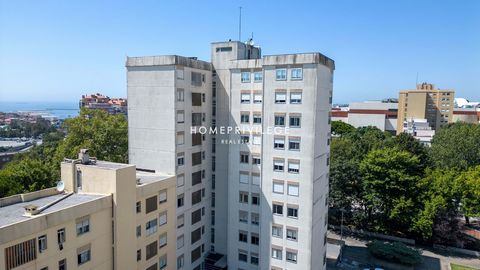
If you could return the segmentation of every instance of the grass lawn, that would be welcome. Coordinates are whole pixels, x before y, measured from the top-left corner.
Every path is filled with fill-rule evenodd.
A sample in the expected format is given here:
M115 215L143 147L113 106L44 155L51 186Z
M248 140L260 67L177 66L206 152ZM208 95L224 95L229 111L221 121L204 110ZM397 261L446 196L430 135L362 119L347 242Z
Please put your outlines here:
M465 266L455 264L451 264L451 269L454 270L478 270L477 268L473 268Z

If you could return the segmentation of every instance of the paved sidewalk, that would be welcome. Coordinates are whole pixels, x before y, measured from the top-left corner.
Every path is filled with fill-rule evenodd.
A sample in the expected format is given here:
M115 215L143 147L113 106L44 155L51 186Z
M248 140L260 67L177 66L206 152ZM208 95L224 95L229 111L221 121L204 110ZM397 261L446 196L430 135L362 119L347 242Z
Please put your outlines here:
M415 267L415 269L422 270L450 270L449 264L452 263L480 269L480 259L463 255L454 254L449 252L442 252L427 248L421 247L422 248L416 247L422 250L423 263ZM359 269L359 267L353 267L356 265L365 264L369 264L369 256L366 246L367 240L362 239L350 236L344 237L345 245L343 256L344 261L353 262L353 265L349 264L345 265L344 269ZM329 230L328 235L329 238L340 239L341 236Z

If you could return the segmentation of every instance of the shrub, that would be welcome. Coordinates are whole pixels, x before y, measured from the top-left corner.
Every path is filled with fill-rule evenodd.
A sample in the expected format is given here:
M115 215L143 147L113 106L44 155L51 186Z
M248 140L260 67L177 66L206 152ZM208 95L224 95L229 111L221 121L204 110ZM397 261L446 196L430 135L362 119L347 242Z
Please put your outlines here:
M417 249L408 246L400 242L391 242L374 241L367 244L368 250L374 257L388 261L408 265L413 265L421 263L421 252Z

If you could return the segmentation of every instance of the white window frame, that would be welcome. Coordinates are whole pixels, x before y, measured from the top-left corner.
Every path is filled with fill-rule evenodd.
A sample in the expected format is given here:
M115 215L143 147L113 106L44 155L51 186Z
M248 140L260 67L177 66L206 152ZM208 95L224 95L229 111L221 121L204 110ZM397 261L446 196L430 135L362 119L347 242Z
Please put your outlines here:
M149 236L157 232L158 225L158 221L156 218L152 220L146 222L145 227L145 236Z
M274 159L273 164L273 170L277 172L284 172L285 166L285 161L280 159ZM276 168L276 167L280 167L281 165L281 169Z
M263 80L263 72L261 71L257 71L255 72L254 73L254 82L262 82ZM260 76L257 76L258 75Z
M283 226L279 225L272 225L272 236L275 237L279 238L283 238ZM274 232L278 232L278 234L276 233Z
M285 137L283 136L275 136L274 139L274 149L280 150L284 150L285 148Z
M275 73L276 81L286 81L287 79L287 69L285 68L280 68L276 69Z
M240 172L240 175L239 182L243 184L249 184L249 174L245 172Z
M185 122L185 112L182 110L177 110L177 123L181 124Z
M303 80L303 68L291 68L290 71L290 79L293 80Z
M295 174L299 174L300 170L300 161L296 160L289 160L288 163L288 173Z
M286 91L277 91L279 92L275 92L275 104L286 104L287 102L287 95Z
M282 256L283 250L278 248L272 248L272 258L280 260L282 260Z
M302 104L302 92L291 92L290 95L290 104ZM299 99L298 97L299 94Z
M241 96L240 103L243 104L250 104L251 100L251 93L245 92L241 92Z
M253 103L256 104L261 104L263 101L263 97L261 93L254 93L253 96Z
M167 213L166 211L159 214L159 223L158 221L159 226L163 226L163 225L167 224Z
M287 183L287 193L289 196L293 196L298 197L299 195L299 184L295 183Z
M284 182L280 181L278 181L274 180L272 183L272 192L275 193L280 194L284 194Z
M244 83L250 83L251 81L251 72L244 71L242 72L241 73L241 82Z

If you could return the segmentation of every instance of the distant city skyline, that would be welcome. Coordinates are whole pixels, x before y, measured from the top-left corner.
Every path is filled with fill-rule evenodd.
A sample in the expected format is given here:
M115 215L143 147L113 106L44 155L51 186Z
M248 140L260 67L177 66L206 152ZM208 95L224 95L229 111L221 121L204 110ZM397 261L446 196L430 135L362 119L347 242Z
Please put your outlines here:
M238 40L238 7L242 5L242 41L247 40L253 32L255 42L269 55L286 51L307 52L318 51L334 59L336 63L333 103L341 103L397 97L400 90L414 88L416 81L432 83L442 89L455 89L455 97L463 97L472 100L480 100L480 17L480 2L476 1L353 1L344 0L332 2L300 1L295 4L247 1L213 2L196 1L187 3L154 1L136 2L102 2L90 1L74 2L52 1L40 2L28 1L0 1L0 101L77 101L82 95L99 92L114 97L126 97L126 78L125 61L127 56L177 54L198 56L203 60L210 61L210 41Z

